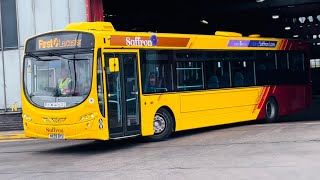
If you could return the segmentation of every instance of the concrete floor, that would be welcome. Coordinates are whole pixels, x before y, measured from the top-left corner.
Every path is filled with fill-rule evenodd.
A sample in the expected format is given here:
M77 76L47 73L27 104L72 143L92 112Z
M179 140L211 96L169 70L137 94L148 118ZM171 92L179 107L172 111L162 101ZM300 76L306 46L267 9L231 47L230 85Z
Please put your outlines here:
M313 106L309 109L283 118L278 123L270 124L264 124L257 122L249 122L194 130L175 133L166 141L149 143L140 138L106 142L86 141L67 141L18 139L0 141L0 179L106 179L224 179L230 180L247 179L269 179L295 179L318 180L320 167L320 98L315 98Z
M315 100L316 104L306 111L281 119L280 123L268 124L263 124L255 122L242 123L233 125L214 127L176 133L168 140L162 142L148 143L139 138L112 142L78 141L32 140L17 140L0 142L0 179L112 179L220 179L227 180L264 179L268 180L273 179L295 179L318 180L320 167L320 103Z

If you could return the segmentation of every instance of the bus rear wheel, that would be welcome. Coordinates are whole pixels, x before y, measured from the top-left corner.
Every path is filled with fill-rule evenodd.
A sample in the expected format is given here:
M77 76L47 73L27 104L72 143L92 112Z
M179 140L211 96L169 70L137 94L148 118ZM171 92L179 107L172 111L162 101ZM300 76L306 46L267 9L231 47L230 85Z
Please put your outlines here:
M154 118L153 124L154 128L154 135L146 138L149 140L152 141L161 141L167 139L173 131L173 119L171 115L166 109L162 108L160 108L155 115Z
M270 98L269 98L265 106L266 117L265 118L265 122L270 123L276 122L278 118L279 110L278 104L276 100L274 100L276 99L272 97Z

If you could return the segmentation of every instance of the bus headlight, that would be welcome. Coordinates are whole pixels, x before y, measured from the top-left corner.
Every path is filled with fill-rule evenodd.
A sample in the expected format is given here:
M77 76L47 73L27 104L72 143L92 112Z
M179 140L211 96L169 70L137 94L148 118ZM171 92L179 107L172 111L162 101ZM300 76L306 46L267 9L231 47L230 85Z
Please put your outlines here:
M86 122L87 121L94 120L95 119L95 115L92 113L88 114L87 114L80 117L81 122Z
M28 121L32 121L32 118L25 114L22 115L23 119L24 119Z

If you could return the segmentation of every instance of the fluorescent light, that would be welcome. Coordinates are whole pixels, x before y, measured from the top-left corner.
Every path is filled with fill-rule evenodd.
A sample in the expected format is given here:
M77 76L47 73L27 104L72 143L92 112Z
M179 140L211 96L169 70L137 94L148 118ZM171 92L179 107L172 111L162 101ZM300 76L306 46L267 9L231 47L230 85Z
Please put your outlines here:
M273 15L272 18L274 19L278 19L279 17L279 15Z
M293 35L294 38L298 38L300 36L298 35Z
M289 26L285 27L285 30L290 30L291 28L292 27Z
M204 24L208 24L208 21L204 20L199 21Z
M256 2L261 3L259 2L264 2L266 0L256 0Z

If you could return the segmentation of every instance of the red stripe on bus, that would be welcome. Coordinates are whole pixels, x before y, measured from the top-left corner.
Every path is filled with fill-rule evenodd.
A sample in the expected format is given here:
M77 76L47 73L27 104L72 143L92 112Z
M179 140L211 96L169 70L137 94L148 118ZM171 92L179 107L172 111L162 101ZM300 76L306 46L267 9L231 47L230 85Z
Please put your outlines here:
M254 107L253 112L254 113L258 108L259 104L261 101L262 97L263 97L266 90L266 87L263 87L261 92L258 97L256 106Z
M284 40L283 39L282 44L280 48L280 50L284 50L286 42L286 40Z
M291 42L289 46L288 50L291 50L293 43Z
M286 50L287 49L288 41L289 40L285 40L285 44L283 50Z
M282 47L284 43L284 41L281 41L281 43L279 49L282 50Z
M266 87L266 90L265 90L261 99L258 105L258 109L261 109L263 105L266 100L267 97L269 93L270 87Z
M276 89L276 86L273 86L273 89L272 94L274 94Z

